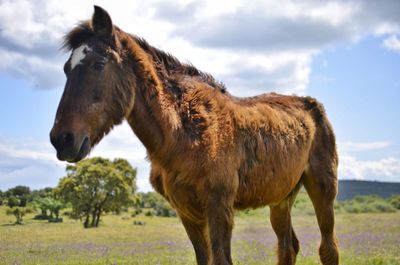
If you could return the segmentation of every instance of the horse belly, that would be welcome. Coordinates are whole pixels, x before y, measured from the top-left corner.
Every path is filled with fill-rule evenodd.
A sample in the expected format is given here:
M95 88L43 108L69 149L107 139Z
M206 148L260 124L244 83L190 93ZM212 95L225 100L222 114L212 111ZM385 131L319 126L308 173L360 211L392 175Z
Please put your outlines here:
M287 197L287 196L297 185L306 167L307 161L295 161L297 162L283 164L279 168L278 166L272 167L264 165L260 165L252 168L247 172L242 172L239 176L239 186L235 202L235 208L239 209L254 208L270 205L277 204Z

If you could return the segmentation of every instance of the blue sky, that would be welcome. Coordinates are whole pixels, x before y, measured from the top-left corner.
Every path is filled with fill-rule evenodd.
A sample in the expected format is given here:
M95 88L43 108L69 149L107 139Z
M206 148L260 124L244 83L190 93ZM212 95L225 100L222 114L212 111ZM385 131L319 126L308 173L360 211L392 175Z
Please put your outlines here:
M337 137L342 141L357 141L368 142L385 140L395 144L398 140L400 129L400 123L397 116L400 112L400 55L387 50L382 47L382 38L366 38L354 45L328 49L316 57L313 62L309 88L309 94L317 98L323 102L336 129Z
M46 138L50 127L51 128L54 118L54 111L57 107L62 92L62 88L47 90L41 90L33 87L31 83L28 81L6 73L0 73L1 88L0 93L0 118L2 122L1 127L1 135L13 138L22 138L26 137L37 138Z
M248 96L273 91L288 94L311 95L323 103L336 132L340 157L339 178L344 179L362 179L400 182L400 124L398 116L400 112L400 22L400 5L398 1L385 1L385 6L376 6L373 1L330 1L324 4L319 1L284 1L279 5L274 1L255 1L247 5L244 1L196 1L189 3L185 1L139 1L135 4L111 3L104 1L94 1L83 4L78 1L1 1L0 9L0 190L17 185L26 185L36 188L55 185L64 174L65 164L56 160L55 153L48 140L48 136L65 81L62 71L63 61L69 56L59 50L62 36L80 20L90 18L93 3L100 4L110 12L114 22L126 31L145 37L150 43L175 55L184 62L189 61L202 70L207 71L226 84L231 93L241 96ZM124 123L109 134L95 149L91 155L100 155L108 157L124 157L138 168L138 182L140 190L151 190L148 180L149 166L145 159L145 149ZM17 25L13 19L15 15L22 16L21 25Z

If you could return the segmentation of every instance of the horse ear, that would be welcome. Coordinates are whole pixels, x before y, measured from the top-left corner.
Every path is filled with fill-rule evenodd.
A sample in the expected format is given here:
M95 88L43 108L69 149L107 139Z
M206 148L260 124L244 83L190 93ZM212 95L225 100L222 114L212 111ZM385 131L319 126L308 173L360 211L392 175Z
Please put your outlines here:
M100 7L95 5L94 8L94 13L92 19L92 25L95 33L96 33L101 36L107 37L111 37L113 34L113 26L111 18L107 11Z

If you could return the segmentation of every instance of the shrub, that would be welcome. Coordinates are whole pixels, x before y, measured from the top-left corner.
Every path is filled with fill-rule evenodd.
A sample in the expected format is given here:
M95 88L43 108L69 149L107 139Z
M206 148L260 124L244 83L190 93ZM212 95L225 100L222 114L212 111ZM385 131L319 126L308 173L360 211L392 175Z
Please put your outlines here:
M7 215L13 215L16 217L16 221L15 224L19 224L19 225L23 224L23 219L22 219L27 213L31 213L32 212L29 208L23 207L15 207L11 208L8 208L6 212Z
M49 217L48 222L53 223L58 223L63 222L63 218L57 217L59 218L56 217L54 218L50 218Z
M165 201L166 202L159 203L154 207L155 211L155 215L157 216L168 217L175 217L177 216L176 213L172 207Z
M393 207L400 210L400 195L394 195L388 199L389 204Z
M36 215L32 218L35 220L49 220L50 218L50 216L39 214L37 215Z
M142 214L142 209L140 208L134 208L134 211L132 212L131 217L134 217L140 214L141 212Z
M154 216L154 212L151 208L149 211L148 209L145 213L145 216L151 216L149 217Z
M148 192L146 193L139 193L137 199L138 197L137 204L138 206L143 209L147 209L151 208L154 210L151 214L145 211L145 215L149 216L153 216L153 215L157 216L168 217L176 217L177 215L175 211L165 199L161 195L154 192ZM139 213L135 213L131 215L134 216L138 214Z
M350 200L341 201L337 203L337 207L334 207L340 209L340 212L353 213L368 213L391 212L395 212L396 208L389 203L389 202L382 198L378 196L374 195L370 195L368 196L357 196Z

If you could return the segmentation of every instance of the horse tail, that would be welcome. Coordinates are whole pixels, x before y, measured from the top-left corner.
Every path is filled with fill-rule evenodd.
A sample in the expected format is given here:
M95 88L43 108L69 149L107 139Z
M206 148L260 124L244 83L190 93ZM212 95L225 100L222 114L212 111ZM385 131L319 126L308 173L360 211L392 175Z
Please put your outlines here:
M329 122L327 119L325 109L323 105L314 98L308 96L303 98L304 106L307 111L311 112L315 122L318 124L316 125L321 125L326 122L330 123Z

